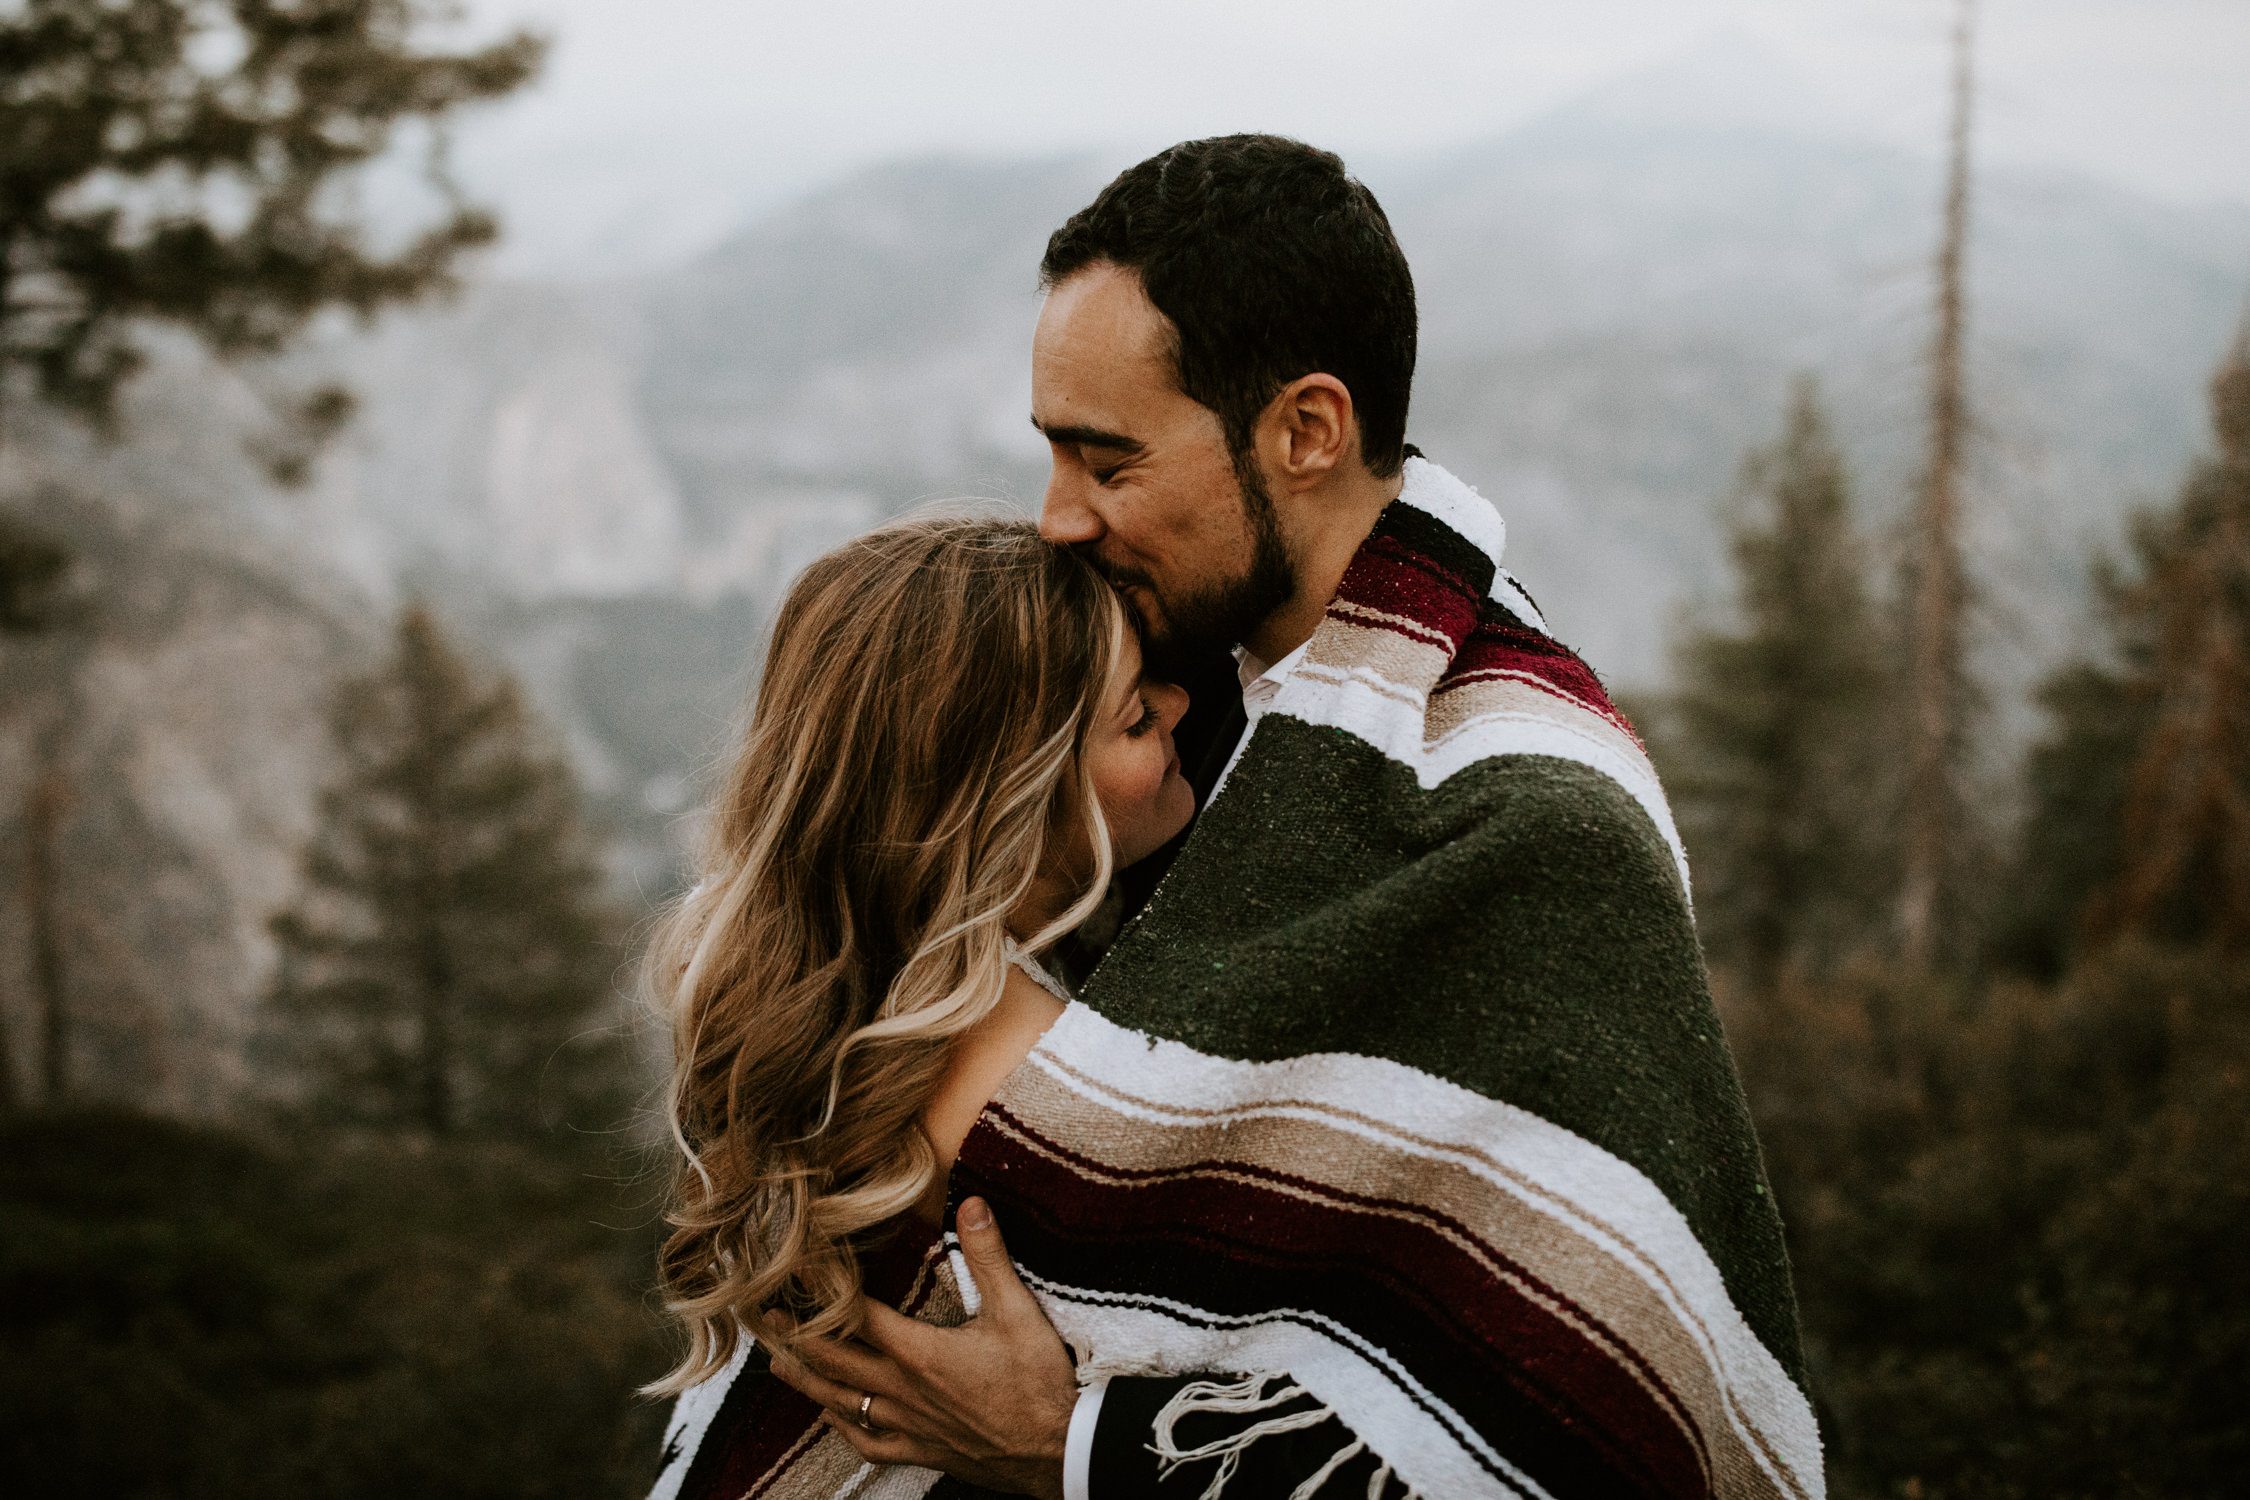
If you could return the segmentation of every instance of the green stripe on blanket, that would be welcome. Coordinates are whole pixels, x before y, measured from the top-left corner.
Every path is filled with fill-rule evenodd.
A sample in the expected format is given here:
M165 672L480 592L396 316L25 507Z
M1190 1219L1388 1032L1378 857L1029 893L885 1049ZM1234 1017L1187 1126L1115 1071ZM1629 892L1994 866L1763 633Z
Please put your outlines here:
M1114 1022L1217 1055L1258 1062L1332 1051L1386 1057L1539 1115L1610 1151L1648 1176L1688 1221L1751 1329L1802 1388L1803 1363L1782 1235L1739 1082L1712 1005L1691 918L1668 846L1645 811L1616 781L1579 763L1520 754L1480 762L1425 791L1412 771L1347 733L1273 713L1261 721L1241 763L1147 908L1092 977L1082 999Z

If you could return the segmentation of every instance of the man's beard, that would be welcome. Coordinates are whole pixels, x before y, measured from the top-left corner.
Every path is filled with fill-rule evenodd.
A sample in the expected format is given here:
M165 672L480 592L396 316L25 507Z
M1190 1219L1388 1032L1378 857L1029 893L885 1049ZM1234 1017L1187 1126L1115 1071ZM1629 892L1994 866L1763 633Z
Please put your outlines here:
M1151 676L1178 681L1194 664L1235 646L1297 593L1298 571L1281 534L1277 511L1250 452L1236 455L1234 464L1240 499L1251 536L1252 554L1246 570L1234 577L1209 583L1189 594L1164 594L1143 570L1103 563L1103 571L1117 588L1139 587L1155 598L1157 621L1142 616L1144 661Z

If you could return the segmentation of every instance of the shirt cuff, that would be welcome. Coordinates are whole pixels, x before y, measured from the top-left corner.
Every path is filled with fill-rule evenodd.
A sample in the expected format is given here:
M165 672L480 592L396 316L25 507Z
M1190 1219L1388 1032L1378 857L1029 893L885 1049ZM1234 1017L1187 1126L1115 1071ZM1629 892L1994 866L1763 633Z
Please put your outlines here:
M1076 1401L1067 1434L1062 1483L1064 1500L1090 1500L1091 1462L1100 1410L1108 1388L1108 1379L1104 1377L1095 1380L1082 1389Z

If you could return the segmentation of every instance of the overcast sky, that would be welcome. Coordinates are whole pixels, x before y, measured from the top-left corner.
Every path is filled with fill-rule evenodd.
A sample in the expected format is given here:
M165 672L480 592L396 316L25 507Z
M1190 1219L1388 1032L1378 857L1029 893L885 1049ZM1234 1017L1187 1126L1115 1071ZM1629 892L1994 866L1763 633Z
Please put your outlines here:
M1941 125L1951 0L1119 0L817 0L469 0L477 31L527 23L555 39L550 69L534 90L468 125L460 146L465 175L508 215L510 268L545 275L594 275L646 268L699 250L761 208L874 159L937 150L1036 156L1095 149L1125 160L1188 136L1254 128L1292 133L1372 163L1491 136L1593 87L1722 43L1770 50L1830 112L1875 136L1931 143ZM2250 0L1982 0L1983 149L1989 159L2077 167L2166 200L2250 200Z

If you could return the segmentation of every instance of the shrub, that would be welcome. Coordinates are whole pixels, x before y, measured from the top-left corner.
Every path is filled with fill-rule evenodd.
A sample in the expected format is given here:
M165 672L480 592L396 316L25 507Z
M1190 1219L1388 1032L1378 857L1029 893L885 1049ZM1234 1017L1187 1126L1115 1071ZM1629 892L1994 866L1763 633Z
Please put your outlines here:
M631 1393L669 1363L653 1310L645 1300L654 1215L596 1159L533 1155L508 1146L315 1140L282 1148L172 1123L117 1115L48 1117L10 1125L0 1141L0 1470L25 1492L49 1496L305 1497L595 1497L639 1494L653 1476L662 1411Z

